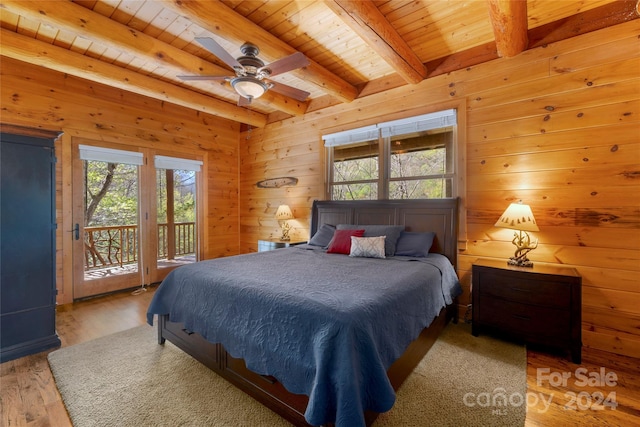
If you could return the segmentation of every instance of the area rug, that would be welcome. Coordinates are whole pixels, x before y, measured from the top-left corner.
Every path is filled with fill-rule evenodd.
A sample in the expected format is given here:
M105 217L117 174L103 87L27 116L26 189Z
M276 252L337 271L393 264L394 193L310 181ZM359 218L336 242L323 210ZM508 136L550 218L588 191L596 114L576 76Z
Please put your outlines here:
M288 422L243 393L170 343L158 346L156 329L146 325L55 351L49 354L49 363L66 408L75 427L206 426L248 426L255 427L289 426ZM524 426L526 410L526 352L524 347L485 336L473 337L467 324L449 324L432 348L397 393L397 400L392 410L381 415L374 423L375 427L424 426L430 425L447 426L474 425L493 426Z

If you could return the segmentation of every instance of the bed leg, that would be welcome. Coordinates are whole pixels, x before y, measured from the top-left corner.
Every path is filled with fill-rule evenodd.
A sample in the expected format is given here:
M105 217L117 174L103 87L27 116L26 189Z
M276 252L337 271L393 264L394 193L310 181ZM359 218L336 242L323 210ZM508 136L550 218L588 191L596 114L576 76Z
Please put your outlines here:
M458 298L456 297L453 302L448 308L448 316L452 321L452 323L457 324L458 322L459 313Z
M158 344L162 345L165 343L165 339L163 336L162 331L166 323L166 319L167 317L163 315L158 315Z

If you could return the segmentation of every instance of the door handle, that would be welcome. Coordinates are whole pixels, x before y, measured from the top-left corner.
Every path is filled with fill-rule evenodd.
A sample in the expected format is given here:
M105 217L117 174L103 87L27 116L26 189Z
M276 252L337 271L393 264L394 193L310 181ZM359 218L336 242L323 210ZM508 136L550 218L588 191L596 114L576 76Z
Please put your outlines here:
M72 231L74 232L74 236L75 240L79 240L80 235L79 230L79 225L80 224L76 223Z

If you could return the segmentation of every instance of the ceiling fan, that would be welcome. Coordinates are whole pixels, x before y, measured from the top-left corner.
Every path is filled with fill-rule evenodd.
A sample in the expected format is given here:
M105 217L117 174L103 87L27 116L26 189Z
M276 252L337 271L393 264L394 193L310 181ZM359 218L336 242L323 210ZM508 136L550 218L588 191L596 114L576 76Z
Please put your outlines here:
M260 97L269 89L303 102L309 96L308 92L280 83L268 80L267 78L309 65L309 61L303 53L298 52L266 65L258 58L259 48L253 44L249 43L243 44L240 49L243 55L235 59L226 50L213 39L209 37L195 37L195 40L235 71L235 76L180 75L176 77L186 81L211 80L224 80L229 82L234 89L240 96L238 106L249 106L252 100Z

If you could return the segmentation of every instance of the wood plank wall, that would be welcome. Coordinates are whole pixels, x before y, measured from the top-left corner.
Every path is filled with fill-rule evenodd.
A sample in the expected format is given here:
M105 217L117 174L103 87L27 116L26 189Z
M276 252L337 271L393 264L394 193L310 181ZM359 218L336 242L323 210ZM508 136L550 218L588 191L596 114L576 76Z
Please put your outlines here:
M513 254L512 232L492 226L509 203L520 199L531 206L539 225L539 247L529 255L534 262L564 264L575 267L583 277L583 345L620 354L638 356L640 352L640 51L639 46L640 20L634 21L525 52L513 58L498 60L355 101L275 123L243 134L240 141L240 243L242 252L256 251L257 239L277 236L280 230L273 216L279 203L289 203L296 217L292 236L307 237L311 202L324 197L324 153L319 136L324 132L356 127L396 117L415 109L462 98L466 99L466 194L462 194L465 210L467 248L460 254L458 269L465 288L462 304L468 303L471 263L478 257L507 258ZM282 176L298 177L298 186L275 189L257 189L256 181Z
M239 250L238 230L238 144L239 124L195 111L143 97L8 59L2 57L1 80L1 123L65 132L56 145L57 165L57 275L58 303L68 303L72 301L71 233L64 232L72 229L71 210L71 144L74 137L120 144L134 148L140 147L201 156L205 159L207 193L202 201L205 205L203 259L237 254Z
M638 38L640 22L634 21L451 74L298 117L272 123L263 129L253 129L240 135L238 124L2 58L1 122L66 132L58 146L58 262L59 303L70 302L69 246L64 230L70 223L70 138L77 136L152 148L204 153L208 157L205 258L210 258L257 250L257 239L277 236L280 230L273 216L278 205L287 202L296 214L292 236L307 238L311 202L324 196L324 154L319 135L329 130L333 131L399 117L443 103L463 100L466 104L466 191L463 195L466 247L459 257L459 272L468 296L470 264L478 257L506 258L513 253L509 232L492 226L510 201L521 199L532 206L540 227L540 247L530 255L535 262L571 264L583 275L583 331L584 345L626 355L640 355L640 184L640 137L639 130L640 68ZM290 175L299 178L298 186L275 189L256 189L257 180Z

